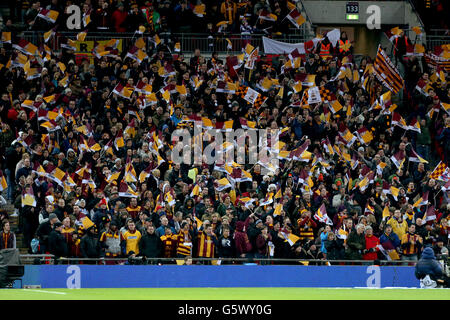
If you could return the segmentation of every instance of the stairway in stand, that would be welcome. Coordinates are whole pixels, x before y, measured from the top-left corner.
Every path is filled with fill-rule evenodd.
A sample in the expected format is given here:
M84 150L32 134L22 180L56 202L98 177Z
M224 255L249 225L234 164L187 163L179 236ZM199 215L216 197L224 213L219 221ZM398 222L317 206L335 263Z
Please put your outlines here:
M28 250L26 246L24 245L23 240L23 234L21 233L17 233L17 231L19 227L19 217L17 216L12 216L14 213L14 209L15 209L13 204L7 204L1 207L8 213L8 219L10 223L11 229L11 231L15 233L16 235L16 246L20 251L21 254L28 254Z

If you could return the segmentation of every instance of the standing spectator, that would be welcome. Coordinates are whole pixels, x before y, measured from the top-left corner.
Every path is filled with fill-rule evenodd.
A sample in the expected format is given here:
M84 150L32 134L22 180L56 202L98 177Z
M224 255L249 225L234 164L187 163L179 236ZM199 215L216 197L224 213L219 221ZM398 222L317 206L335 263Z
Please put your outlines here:
M342 242L338 242L334 233L333 232L329 232L326 240L324 240L324 243L326 251L326 259L329 260L344 260L345 258L345 247L344 247Z
M169 226L169 221L168 219L165 215L161 217L160 220L161 225L156 229L156 232L157 236L161 237L161 236L165 235L165 228L168 227L170 228L172 233L174 234L175 233L175 229L173 227Z
M171 227L167 226L164 227L164 232L165 232L160 238L160 239L162 243L162 257L167 258L174 258L176 255L177 244L178 236L172 233L172 231Z
M23 166L19 169L17 170L16 177L16 182L18 182L19 178L22 176L27 177L31 174L32 170L30 158L29 157L25 157L23 160Z
M177 242L177 257L179 258L183 258L188 256L192 256L193 242L193 240L195 236L193 230L191 230L189 224L185 221L183 220L180 225L181 229L179 230Z
M218 240L217 249L217 256L220 258L233 258L235 255L235 241L230 235L230 228L228 227L223 227L222 230L222 234ZM223 260L222 264L229 264L232 262L224 261Z
M96 233L95 227L94 225L86 229L86 233L81 239L80 246L81 256L84 258L99 258L101 254L101 247L98 236ZM86 261L87 264L95 264L95 261Z
M398 37L394 39L394 54L397 66L399 61L400 62L404 65L404 60L403 56L406 54L408 45L411 45L411 42L404 32L403 29Z
M128 32L135 32L140 29L139 28L140 26L144 26L147 22L145 18L144 14L146 14L145 12L143 13L139 8L137 4L132 4L131 7L131 12L126 16L126 20L123 24L124 27L126 27ZM154 15L156 14L155 12Z
M39 240L41 251L43 253L48 253L49 248L49 244L48 242L50 233L54 228L54 224L59 221L55 213L50 213L48 221L44 222L45 223L40 224L36 232L36 234Z
M117 3L117 8L113 13L111 17L111 20L116 32L125 32L127 31L125 23L128 13L125 11L124 6L122 2Z
M429 126L431 125L431 121L428 116L424 119L422 118L418 118L418 120L420 124L421 131L417 134L416 143L416 151L419 155L425 159L429 159L430 156L431 138Z
M237 256L243 258L250 257L250 254L252 250L252 245L245 230L245 225L243 221L238 221L236 224L236 230L234 234L234 238L235 242Z
M366 226L365 229L365 247L363 250L363 260L377 260L378 258L378 253L380 249L376 246L380 245L380 240L373 234L373 230L371 226Z
M188 5L187 1L185 0L181 0L179 4L174 8L174 26L176 26L176 30L181 33L188 33L192 32L192 28L191 23L194 19L194 16L192 11Z
M264 225L261 230L261 233L257 236L256 241L256 245L257 251L255 257L256 258L267 258L270 256L269 247L269 243L272 239L270 234L268 231L268 226ZM261 262L261 264L267 264L267 262Z
M48 249L49 253L55 256L55 264L57 264L58 258L63 257L68 257L68 246L65 238L62 234L61 232L64 226L61 222L56 222L53 229L50 233L48 240Z
M414 261L418 260L420 252L421 252L422 248L423 241L421 237L415 233L416 227L413 223L408 229L407 233L403 235L401 242L402 254L402 260L407 261ZM408 266L408 263L404 264Z
M406 221L404 220L400 210L395 210L393 215L387 222L387 224L392 226L392 228L393 232L397 235L399 239L402 239L404 234L408 231L408 225Z
M300 219L298 219L297 224L299 228L299 230L300 240L306 242L312 240L314 240L314 230L317 226L317 224L311 217L311 212L306 210L302 213L302 214Z
M121 245L120 247L121 237L116 220L112 220L108 225L107 223L107 228L103 232L100 237L99 241L101 246L102 255L106 258L118 258L121 253ZM114 262L108 262L108 259L105 260L108 265L110 263L114 264Z
M328 238L328 236L332 231L330 225L326 225L324 229L320 234L320 238L321 244L320 250L326 257L327 255L327 251L326 247L325 242Z
M139 249L142 256L146 258L156 258L160 257L162 248L162 244L161 239L157 236L155 232L155 227L152 225L148 225L146 232L139 242ZM156 264L156 260L151 260L150 264Z
M15 234L11 230L9 221L3 219L2 224L2 231L0 231L0 241L1 241L0 245L0 249L16 248L16 238Z
M160 28L160 14L156 11L154 9L153 5L151 1L146 1L145 4L145 8L141 9L141 12L143 12L144 22L146 27L146 31L150 33L159 32ZM140 17L138 21L142 21Z
M362 253L366 246L365 240L364 229L364 225L360 224L356 225L356 230L351 231L346 242L347 246L346 253L346 258L349 260L362 260Z
M127 230L126 232L122 234L122 238L121 242L122 252L126 257L130 254L131 250L134 254L139 255L139 243L141 239L142 235L141 234L136 228L135 222L131 219L130 218L127 222Z
M399 259L400 247L401 242L397 235L397 234L392 231L392 226L387 224L384 228L384 232L383 233L380 237L380 243L383 247L387 253L393 260L397 260Z
M111 8L109 8L109 2L105 0L98 0L98 5L94 11L93 11L91 19L92 19L92 23L96 26L97 30L104 30L104 31L112 29L110 23L111 25Z
M213 230L212 225L208 224L204 225L204 229L203 230L198 237L198 257L203 258L211 258L215 257L217 244L218 244L218 240L216 236L213 232ZM211 262L207 261L206 260L205 264L211 264Z
M16 182L15 175L15 170L16 164L21 160L21 155L22 145L16 142L13 146L9 147L6 151L5 155L6 159L5 164L5 171L7 182L8 187L7 192L7 201L11 201L15 198L14 191Z
M220 11L223 16L223 20L228 22L229 25L232 26L232 29L235 29L234 25L236 21L236 19L237 5L231 0L226 0L222 2L220 9Z

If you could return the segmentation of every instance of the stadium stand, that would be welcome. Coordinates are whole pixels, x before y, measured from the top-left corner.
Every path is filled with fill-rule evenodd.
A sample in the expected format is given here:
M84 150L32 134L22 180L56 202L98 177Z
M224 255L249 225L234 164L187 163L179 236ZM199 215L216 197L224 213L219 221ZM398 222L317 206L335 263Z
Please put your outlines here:
M399 26L383 30L391 50L381 46L369 55L355 52L355 42L337 29L317 33L299 1L213 1L209 2L167 1L49 1L9 1L4 11L0 55L0 151L1 161L0 182L2 231L0 249L19 247L23 253L73 258L104 258L105 263L118 263L111 258L125 258L129 263L156 258L184 259L209 258L360 260L405 260L405 264L419 260L423 248L431 246L437 256L448 256L450 213L450 133L449 42L430 45L409 38ZM172 137L176 129L189 130L195 151L206 149L205 130L215 128L223 132L241 129L277 129L276 163L207 163L204 156L199 163L175 163L171 155L177 143ZM302 46L284 54L265 54L263 36L287 44L302 42ZM425 28L410 28L417 35L439 29L448 34L445 16L438 15L431 23L424 14ZM68 29L69 3L81 7L79 30ZM238 140L248 158L255 148L250 141ZM446 1L431 1L433 9L440 12ZM202 134L194 136L194 126L202 127ZM417 11L428 13L415 2Z

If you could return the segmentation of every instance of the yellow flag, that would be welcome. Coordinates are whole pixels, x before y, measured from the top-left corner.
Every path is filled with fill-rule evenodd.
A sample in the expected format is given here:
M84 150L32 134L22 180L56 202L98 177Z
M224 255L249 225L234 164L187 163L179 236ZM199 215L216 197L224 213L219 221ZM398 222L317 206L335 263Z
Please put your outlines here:
M281 215L282 207L283 207L281 203L279 204L275 207L275 209L273 213L274 216Z
M233 188L229 193L230 199L232 203L235 203L236 199L236 192Z
M83 219L82 217L82 224L84 229L86 230L93 226L94 226L94 224L88 217L84 217Z
M388 217L390 216L390 212L388 206L385 206L384 210L383 208L382 216L383 218Z
M137 39L135 43L135 46L140 49L144 48L145 46L145 42L143 38L141 37Z

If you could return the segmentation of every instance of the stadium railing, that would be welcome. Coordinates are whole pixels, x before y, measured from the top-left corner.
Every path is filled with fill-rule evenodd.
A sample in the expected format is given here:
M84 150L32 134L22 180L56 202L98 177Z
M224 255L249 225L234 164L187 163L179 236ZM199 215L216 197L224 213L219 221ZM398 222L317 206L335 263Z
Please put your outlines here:
M432 50L433 50L435 46L439 46L445 44L450 44L450 31L445 29L431 29L427 34L427 47Z
M216 35L215 37L210 37L206 34L198 33L161 33L159 37L162 43L166 44L172 50L175 43L180 42L181 53L192 52L196 49L200 49L203 52L213 52L234 54L235 53L240 53L242 48L249 42L255 47L263 48L263 42L262 37L267 35L262 33L256 33L247 35L239 34ZM154 48L151 35L145 33L143 35L131 32L127 33L105 32L88 32L84 41L98 41L114 39L122 40L122 48L127 51L139 37L143 37L149 49ZM315 36L309 33L304 29L294 32L281 35L273 38L277 40L290 43L301 43L310 39ZM61 40L65 38L70 39L76 39L77 32L59 32L47 44L54 52L59 51ZM37 31L24 31L17 36L36 45L44 43L43 36L43 32ZM232 46L231 50L227 48L228 43L226 39L230 40ZM77 53L88 53L85 51L74 51Z
M177 260L184 263L187 259L191 260L193 265L198 264L210 264L214 265L225 264L247 264L270 265L317 265L321 266L338 265L372 265L376 264L382 266L409 265L415 265L418 261L388 260L334 260L312 259L298 259L260 258L256 257L250 258L163 258L145 258L141 257L131 258L112 258L108 257L100 258L67 258L63 257L57 258L53 255L49 254L28 254L19 256L23 264L92 264L96 265L113 264L156 265L177 264Z

